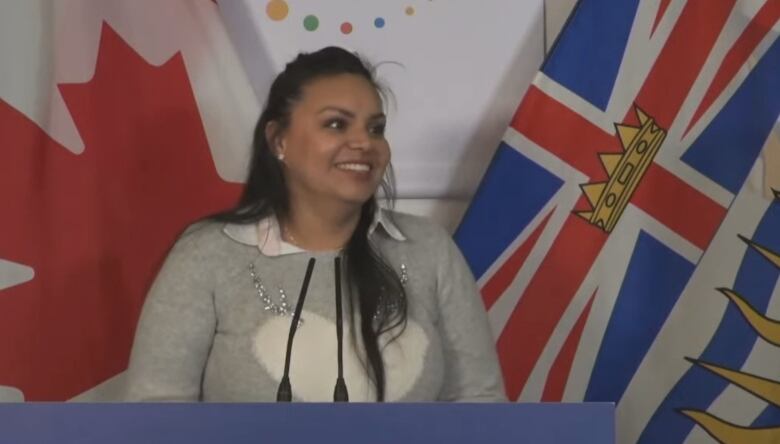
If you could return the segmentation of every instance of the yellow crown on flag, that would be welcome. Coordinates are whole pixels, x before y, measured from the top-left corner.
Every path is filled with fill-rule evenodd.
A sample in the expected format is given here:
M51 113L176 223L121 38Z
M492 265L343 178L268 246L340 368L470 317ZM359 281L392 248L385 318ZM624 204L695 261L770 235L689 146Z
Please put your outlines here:
M580 185L591 206L593 210L575 212L578 216L582 217L608 233L613 230L629 202L631 197L648 169L666 136L666 131L657 125L654 120L635 105L634 110L640 123L638 127L621 124L615 124L617 134L623 148L623 153L607 153L599 154L600 159L609 177L607 181Z

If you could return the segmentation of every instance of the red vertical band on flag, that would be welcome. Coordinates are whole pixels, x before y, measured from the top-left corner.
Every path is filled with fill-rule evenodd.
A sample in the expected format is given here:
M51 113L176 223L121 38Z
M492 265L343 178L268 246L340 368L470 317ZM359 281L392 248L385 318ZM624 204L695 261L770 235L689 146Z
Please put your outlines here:
M753 18L726 55L720 67L686 129L685 134L692 128L714 101L734 78L740 67L744 65L748 58L780 18L780 1L767 1Z
M234 205L242 186L225 182L217 173L183 57L180 52L158 67L148 63L109 26L103 25L93 79L85 83L58 86L86 147L82 155L74 155L46 135L36 124L0 100L0 197L4 213L19 217L0 218L0 250L5 258L30 266L36 272L33 280L0 292L0 355L12 365L0 365L0 384L18 387L28 401L64 401L122 372L127 366L135 328L147 290L172 243L190 222Z
M562 400L564 391L578 345L598 289L597 288L591 296L568 336L553 364L549 372L541 400L544 402L559 402Z
M579 288L607 239L607 234L574 214L568 217L555 241L513 311L497 342L497 348L509 398L514 400L518 397L560 318Z
M528 256L548 222L553 210L542 221L539 225L506 261L500 268L488 281L482 288L481 292L486 309L490 309L512 282Z
M690 0L686 4L678 20L639 94L636 103L644 110L651 114L662 128L669 128L682 105L713 47L735 3L735 0ZM633 116L633 109L628 112Z

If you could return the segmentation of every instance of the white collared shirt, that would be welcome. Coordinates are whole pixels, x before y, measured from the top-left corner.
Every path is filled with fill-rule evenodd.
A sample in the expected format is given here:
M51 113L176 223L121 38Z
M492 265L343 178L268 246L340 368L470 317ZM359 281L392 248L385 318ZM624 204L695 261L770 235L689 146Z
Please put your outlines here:
M269 257L305 252L306 250L283 240L278 218L272 213L255 224L226 224L222 231L232 239L245 245L257 246L262 254ZM385 233L395 240L402 242L407 240L405 236L384 210L378 209L375 213L374 218L368 232L370 237L377 229L380 225Z

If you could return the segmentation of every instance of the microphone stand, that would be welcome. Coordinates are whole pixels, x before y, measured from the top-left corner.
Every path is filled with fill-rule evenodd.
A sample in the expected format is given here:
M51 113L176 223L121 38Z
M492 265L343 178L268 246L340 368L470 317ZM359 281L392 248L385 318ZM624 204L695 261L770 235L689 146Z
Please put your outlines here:
M336 320L337 344L337 363L338 373L333 398L334 402L348 402L348 393L343 374L343 330L342 307L341 278L341 272L340 267L341 257L336 257L334 262L335 274Z
M292 391L289 376L291 353L294 336L298 326L304 301L315 263L315 258L310 258L307 267L303 283L292 320L289 332L285 358L284 372L277 391L277 402L291 402L292 398Z

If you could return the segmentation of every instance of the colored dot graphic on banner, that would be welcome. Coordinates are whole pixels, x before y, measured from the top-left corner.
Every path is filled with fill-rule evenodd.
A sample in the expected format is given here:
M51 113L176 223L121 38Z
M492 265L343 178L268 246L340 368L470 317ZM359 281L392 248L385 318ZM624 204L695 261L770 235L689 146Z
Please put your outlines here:
M282 0L272 0L267 3L266 8L266 12L268 16L271 20L278 21L284 20L287 16L289 12L289 7L286 1Z
M266 4L265 12L268 18L273 21L283 21L289 17L290 7L287 0L269 0ZM307 14L302 21L303 28L307 31L311 32L316 31L320 28L320 21L318 16L313 14ZM339 29L342 34L347 35L351 34L354 30L355 26L352 22L344 21L339 25ZM376 29L384 29L387 25L387 21L385 17L379 16L373 17L373 27ZM416 15L416 9L410 5L404 8L404 14L409 17Z
M316 31L319 26L319 20L316 16L312 15L307 15L304 19L303 23L304 27L307 31Z

